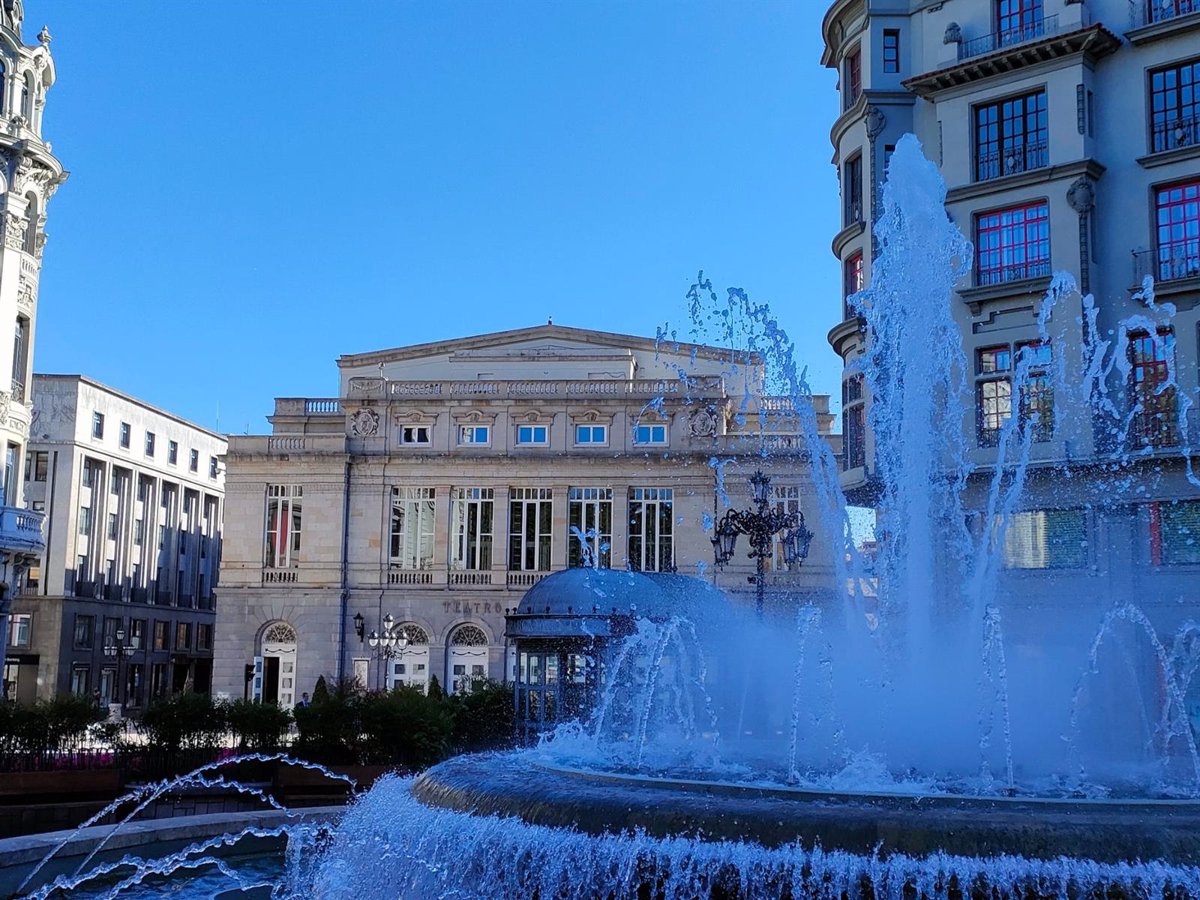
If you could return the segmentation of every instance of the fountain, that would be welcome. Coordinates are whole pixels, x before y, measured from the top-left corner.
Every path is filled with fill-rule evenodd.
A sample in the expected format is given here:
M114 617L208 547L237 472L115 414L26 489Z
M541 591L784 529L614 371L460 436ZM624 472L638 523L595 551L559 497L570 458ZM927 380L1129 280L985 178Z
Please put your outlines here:
M990 473L974 471L964 432L970 371L951 306L953 286L970 265L972 249L945 216L945 186L913 137L906 137L891 158L872 286L855 299L873 341L862 365L876 445L881 553L872 561L857 552L834 457L817 431L787 339L765 309L732 290L723 309L703 310L712 287L701 280L691 292L694 320L720 323L716 344L740 334L767 360L778 391L792 396L806 427L824 533L846 535L846 553L834 553L845 594L823 604L801 606L790 624L704 600L641 623L609 657L600 702L588 721L562 724L533 748L509 753L451 759L415 779L385 778L349 809L328 840L294 829L285 895L333 897L660 898L807 897L1200 897L1200 762L1190 720L1189 689L1200 662L1200 625L1176 621L1173 640L1127 596L1094 622L1073 608L1028 610L1003 565L1005 549L1024 538L1014 523L1034 469L1033 426L1016 413L1003 424ZM1106 395L1107 376L1122 372L1125 335L1139 329L1155 335L1174 310L1156 303L1150 282L1142 294L1148 311L1102 335L1092 297L1078 298L1088 340L1079 358L1046 360L1029 348L1014 359L1012 396L1018 397L1037 369L1051 377L1061 416L1082 416L1103 435L1096 453L1122 491L1129 416ZM1057 276L1041 305L1037 328L1043 345L1064 346L1060 332L1078 294L1068 277ZM1063 590L1091 591L1091 580Z

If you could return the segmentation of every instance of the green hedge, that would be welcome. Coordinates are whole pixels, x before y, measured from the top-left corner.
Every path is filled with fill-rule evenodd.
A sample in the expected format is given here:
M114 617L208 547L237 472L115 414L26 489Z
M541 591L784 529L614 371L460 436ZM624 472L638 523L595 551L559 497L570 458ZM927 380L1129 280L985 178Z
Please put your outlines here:
M107 715L107 710L99 712L89 698L73 695L63 695L48 701L38 701L31 705L0 703L0 752L16 754L38 754L63 752L72 749L81 742L89 730Z

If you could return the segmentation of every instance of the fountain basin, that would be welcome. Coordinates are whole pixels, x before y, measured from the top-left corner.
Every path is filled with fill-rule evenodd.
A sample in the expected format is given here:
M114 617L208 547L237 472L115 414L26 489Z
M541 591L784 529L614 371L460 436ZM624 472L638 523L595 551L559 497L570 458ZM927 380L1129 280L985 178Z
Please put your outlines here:
M1110 863L1156 860L1173 865L1194 865L1200 858L1200 801L1130 800L1111 801L949 796L927 797L872 793L843 793L640 776L532 764L515 754L457 757L428 770L412 784L414 798L429 807L520 819L532 824L606 835L640 830L653 837L691 836L710 841L737 840L773 847L796 843L859 854L924 856L938 852L975 858L1008 855L1033 859L1078 858Z

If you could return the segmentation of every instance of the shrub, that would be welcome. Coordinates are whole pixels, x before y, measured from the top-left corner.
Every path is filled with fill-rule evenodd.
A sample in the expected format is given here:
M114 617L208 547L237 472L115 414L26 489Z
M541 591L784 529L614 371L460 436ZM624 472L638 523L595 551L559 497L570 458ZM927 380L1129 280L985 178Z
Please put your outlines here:
M386 693L371 695L362 707L362 728L365 736L364 761L381 764L396 764L411 768L423 768L444 759L449 749L454 726L453 714L445 700L427 695L415 687L402 685Z
M7 752L36 754L62 752L80 741L92 725L105 717L88 698L74 695L61 695L47 701L40 700L31 705L0 704L0 748Z
M237 700L225 706L225 714L229 729L237 739L239 750L255 752L271 751L279 748L292 721L291 712L274 704L245 700Z
M183 692L151 703L144 712L141 725L151 745L169 753L185 748L214 748L220 745L227 725L225 704L215 703L209 695L189 692Z
M327 683L324 674L318 677L314 688L312 700L313 703L328 700L330 695Z
M361 708L364 698L355 681L347 680L336 685L333 691L327 690L319 695L314 690L314 700L309 707L297 707L293 712L299 736L297 748L306 758L327 763L348 763L356 761L361 742Z
M499 748L511 744L514 739L514 707L512 686L503 683L484 679L475 679L470 692L461 692L449 698L454 723L453 742L455 750L459 752Z

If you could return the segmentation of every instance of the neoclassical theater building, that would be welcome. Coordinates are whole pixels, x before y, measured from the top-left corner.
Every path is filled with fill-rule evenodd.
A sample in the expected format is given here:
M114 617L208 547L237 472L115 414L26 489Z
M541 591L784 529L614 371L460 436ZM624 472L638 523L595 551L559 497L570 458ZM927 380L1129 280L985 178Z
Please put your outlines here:
M581 565L701 575L734 593L735 602L755 603L745 548L720 573L713 568L712 523L728 506L750 507L749 475L761 468L772 477L773 502L790 510L810 511L809 463L792 401L764 396L762 361L715 347L683 344L551 325L340 357L337 398L277 398L269 435L231 436L226 463L226 511L214 659L214 692L293 705L319 678L355 678L372 690L404 683L458 690L476 675L502 679L511 673L504 614L518 605L526 591L551 572ZM805 564L790 571L772 556L766 579L768 612L833 590L829 543L810 514L815 537ZM382 630L388 616L406 640L387 657L372 651L369 633ZM831 442L828 397L813 397L819 431Z

